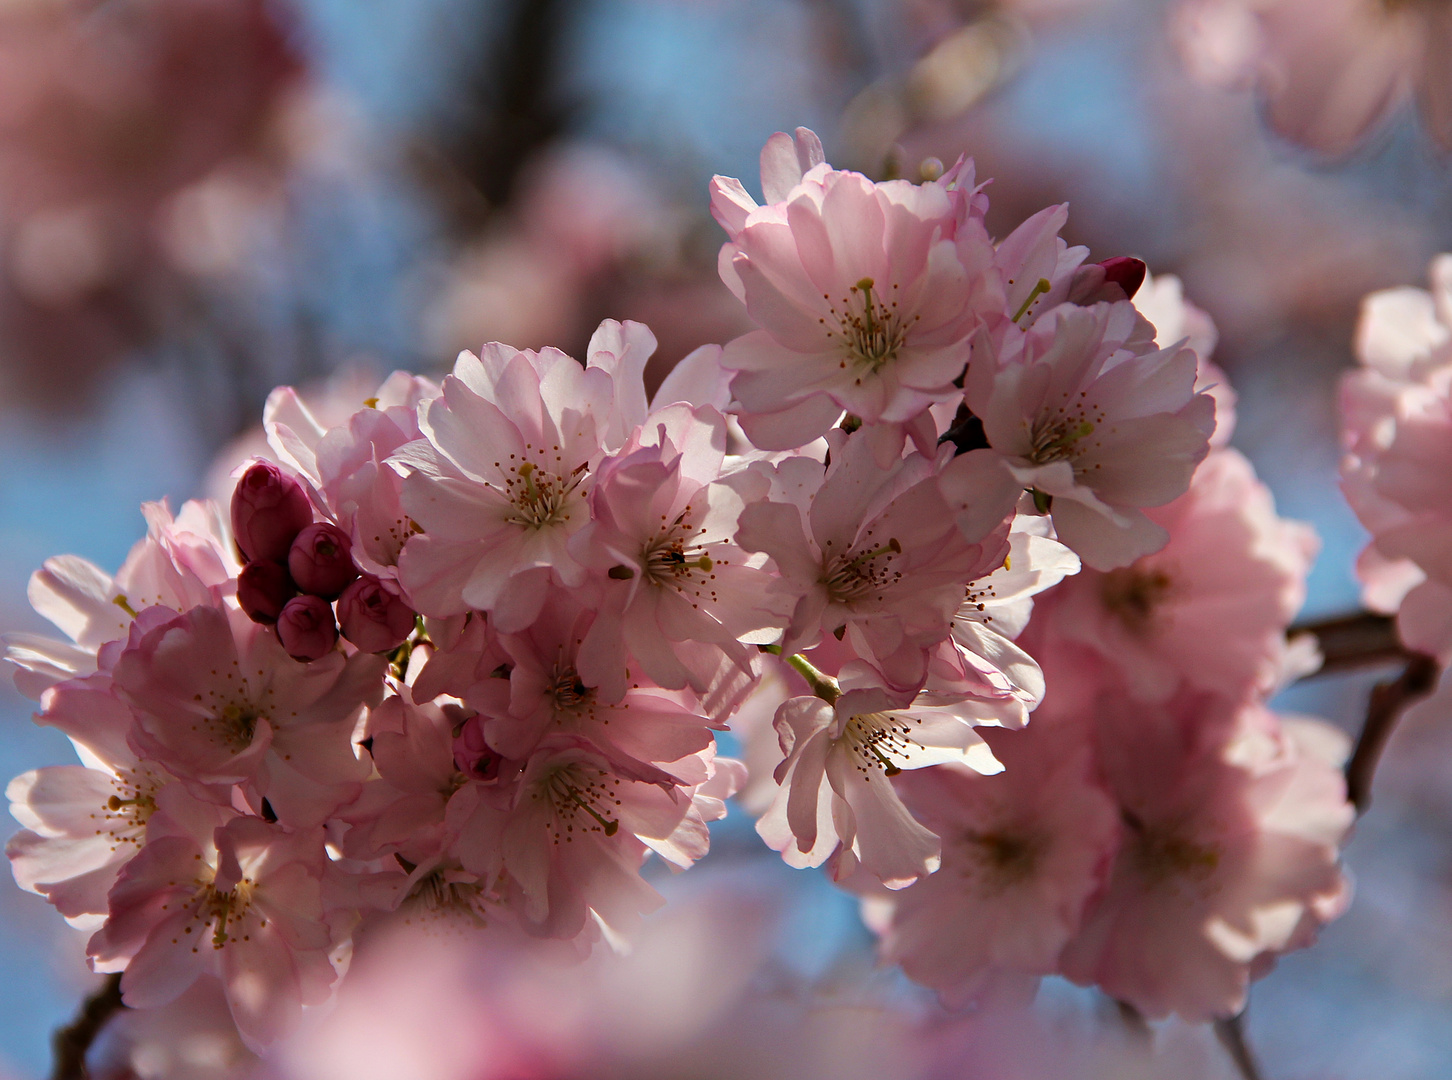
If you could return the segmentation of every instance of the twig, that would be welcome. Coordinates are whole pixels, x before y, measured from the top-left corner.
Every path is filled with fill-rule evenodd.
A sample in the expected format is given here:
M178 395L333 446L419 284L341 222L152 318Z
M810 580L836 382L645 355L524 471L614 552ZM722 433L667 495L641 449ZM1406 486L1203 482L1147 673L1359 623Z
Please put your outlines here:
M1293 626L1289 631L1290 637L1309 633L1315 637L1325 662L1317 674L1333 673L1409 659L1412 654L1399 642L1394 617L1364 612Z
M1403 711L1416 700L1427 695L1435 687L1440 671L1438 664L1433 658L1420 654L1412 654L1401 674L1394 680L1377 684L1371 691L1365 724L1345 769L1348 797L1361 815L1370 807L1372 780L1383 751Z
M1236 1066L1243 1080L1261 1080L1262 1075L1244 1033L1243 1023L1244 1011L1231 1017L1214 1021L1214 1030L1218 1039Z
M1143 1014L1133 1005L1125 1001L1114 999L1119 1016L1126 1030L1135 1041L1147 1049L1153 1043L1153 1032Z
M57 1030L53 1037L54 1066L50 1080L87 1080L89 1074L86 1061L89 1050L102 1029L113 1015L124 1008L120 986L121 974L117 973L109 976L100 988L83 1002L75 1019L67 1026Z

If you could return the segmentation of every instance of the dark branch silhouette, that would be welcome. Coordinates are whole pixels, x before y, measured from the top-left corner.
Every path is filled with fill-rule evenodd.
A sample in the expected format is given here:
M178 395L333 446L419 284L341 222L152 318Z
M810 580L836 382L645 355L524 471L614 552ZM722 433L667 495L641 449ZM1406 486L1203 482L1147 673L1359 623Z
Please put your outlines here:
M53 1037L54 1065L50 1080L87 1080L89 1074L86 1060L89 1050L110 1018L125 1007L122 1001L120 985L121 975L117 973L109 976L100 988L83 1002L74 1020L67 1026L57 1030Z

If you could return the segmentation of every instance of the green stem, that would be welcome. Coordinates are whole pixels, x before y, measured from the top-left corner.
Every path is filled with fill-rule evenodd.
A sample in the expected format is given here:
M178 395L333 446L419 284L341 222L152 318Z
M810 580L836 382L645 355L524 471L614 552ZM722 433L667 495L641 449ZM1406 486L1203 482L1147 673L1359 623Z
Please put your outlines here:
M814 695L833 705L841 693L840 687L835 679L819 670L800 654L791 654L784 657L785 661L805 679ZM757 645L759 651L779 656L783 655L781 646L777 644Z
M841 694L840 688L836 680L822 672L799 654L792 654L786 657L786 662L798 672L806 680L814 695L833 705Z

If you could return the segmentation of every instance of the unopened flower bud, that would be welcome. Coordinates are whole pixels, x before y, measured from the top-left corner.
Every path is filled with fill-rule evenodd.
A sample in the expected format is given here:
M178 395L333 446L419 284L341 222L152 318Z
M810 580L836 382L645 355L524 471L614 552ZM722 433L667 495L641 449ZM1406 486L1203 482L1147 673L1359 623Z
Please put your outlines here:
M1142 260L1131 257L1114 257L1099 263L1084 264L1077 269L1070 284L1068 300L1084 307L1100 302L1131 301L1145 280L1147 266Z
M279 640L290 656L299 661L310 661L319 659L333 650L337 640L337 629L330 604L318 596L299 595L288 601L278 616L276 627Z
M351 541L343 531L330 522L316 522L303 529L296 537L287 556L287 563L290 574L300 591L330 600L338 597L346 586L358 576L359 572L351 557Z
M488 782L497 779L501 760L499 755L488 746L483 735L483 717L477 715L466 721L453 742L453 751L456 768L471 779Z
M284 606L297 592L286 568L279 563L270 561L255 561L248 564L240 573L237 580L237 599L242 609L254 622L270 624L276 621Z
M248 562L268 560L285 563L294 538L313 521L312 507L302 486L271 462L259 461L248 468L234 488L231 505L231 521L236 544Z
M1147 269L1146 263L1138 258L1123 256L1106 259L1099 264L1104 270L1106 283L1117 285L1124 293L1126 299L1132 300L1145 280Z
M338 616L343 635L363 652L377 653L393 650L403 643L415 626L416 614L401 598L388 590L379 579L370 575L362 575L346 587L338 601Z

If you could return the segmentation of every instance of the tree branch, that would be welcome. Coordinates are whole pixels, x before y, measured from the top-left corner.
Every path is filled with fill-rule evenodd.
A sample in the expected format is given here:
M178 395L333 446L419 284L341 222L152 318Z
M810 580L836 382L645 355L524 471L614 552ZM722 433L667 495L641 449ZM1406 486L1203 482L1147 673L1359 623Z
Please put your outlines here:
M1290 636L1313 634L1325 660L1318 674L1328 674L1409 659L1413 655L1400 643L1394 617L1364 612L1292 626L1288 632Z
M1383 751L1403 711L1414 702L1430 693L1438 680L1440 669L1434 658L1420 654L1409 654L1410 658L1400 675L1394 680L1378 683L1371 691L1366 720L1353 752L1345 768L1348 796L1360 815L1370 807L1372 780Z
M53 1036L54 1065L50 1080L87 1080L89 1074L86 1060L88 1052L102 1029L113 1015L124 1008L120 986L121 974L109 975L100 988L83 1002L75 1019L68 1026L58 1029Z
M1243 1080L1261 1080L1262 1075L1244 1033L1243 1023L1244 1011L1227 1019L1222 1019L1214 1021L1214 1032L1236 1066Z

